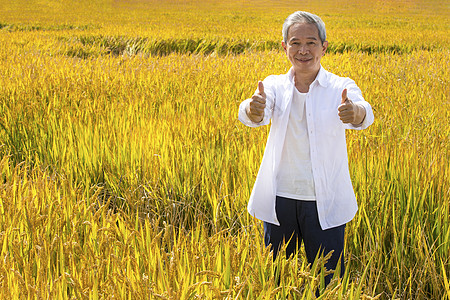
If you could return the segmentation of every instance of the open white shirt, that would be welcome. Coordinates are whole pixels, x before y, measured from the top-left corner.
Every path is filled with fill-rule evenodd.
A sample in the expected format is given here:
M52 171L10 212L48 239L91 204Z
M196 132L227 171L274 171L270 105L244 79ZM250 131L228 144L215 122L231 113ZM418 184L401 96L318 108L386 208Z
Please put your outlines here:
M370 104L365 101L360 90L353 80L332 74L321 67L315 80L310 86L305 102L307 128L308 128L311 164L314 181L314 187L320 225L323 230L345 224L353 218L357 210L357 204L350 178L345 135L345 129L365 129L373 123L374 117ZM251 100L250 98L242 102L239 109L239 120L244 124L251 127L267 125L271 122L271 126L263 158L248 204L248 210L251 215L261 220L274 224L279 225L275 210L275 203L277 188L277 178L291 106L294 86L292 67L287 74L269 76L263 82L266 95L266 105L264 119L259 123L251 122L246 113L246 108ZM366 115L364 121L358 126L343 123L339 118L337 109L341 102L341 95L344 88L347 88L348 99L365 107Z

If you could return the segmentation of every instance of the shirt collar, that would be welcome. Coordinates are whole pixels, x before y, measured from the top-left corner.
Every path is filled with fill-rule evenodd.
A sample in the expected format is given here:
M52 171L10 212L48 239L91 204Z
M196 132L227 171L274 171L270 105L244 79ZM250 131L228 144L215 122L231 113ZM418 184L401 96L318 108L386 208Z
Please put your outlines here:
M327 87L328 79L327 81L328 76L327 75L327 71L321 66L318 74L316 78L316 82L317 80L319 84L324 87Z
M327 87L327 72L321 65L318 73L315 79L312 83L311 85L312 85L317 81L321 86L326 87ZM294 78L294 71L293 67L291 67L287 74L288 76L288 78L291 84L295 85Z

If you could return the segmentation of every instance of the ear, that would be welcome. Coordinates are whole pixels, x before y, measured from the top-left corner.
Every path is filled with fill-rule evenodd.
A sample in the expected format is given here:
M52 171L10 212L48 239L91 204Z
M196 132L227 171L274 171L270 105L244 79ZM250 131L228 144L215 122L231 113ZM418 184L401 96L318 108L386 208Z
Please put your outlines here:
M283 40L282 42L282 46L286 54L287 48L287 46L285 42Z
M322 55L325 55L328 45L328 41L324 41L322 45L323 49L322 50Z

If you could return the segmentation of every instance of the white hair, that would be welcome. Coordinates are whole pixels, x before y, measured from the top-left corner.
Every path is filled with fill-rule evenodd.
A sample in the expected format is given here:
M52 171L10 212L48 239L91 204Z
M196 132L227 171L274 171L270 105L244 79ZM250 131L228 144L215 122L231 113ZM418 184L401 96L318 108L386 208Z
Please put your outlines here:
M326 32L325 25L321 18L314 14L308 12L302 11L296 11L287 18L284 23L282 28L283 40L286 44L288 37L288 31L290 27L294 24L299 23L307 23L316 25L319 33L319 37L322 43L326 40Z

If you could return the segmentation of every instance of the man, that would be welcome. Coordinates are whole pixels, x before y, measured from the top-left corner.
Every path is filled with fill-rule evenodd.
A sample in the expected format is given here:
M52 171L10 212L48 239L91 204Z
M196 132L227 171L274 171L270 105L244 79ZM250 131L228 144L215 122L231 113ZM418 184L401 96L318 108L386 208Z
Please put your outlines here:
M357 210L357 205L350 178L345 137L345 129L364 129L373 123L374 116L370 104L364 100L360 90L352 79L337 76L325 70L319 63L328 46L324 22L317 16L308 12L297 11L288 17L283 26L283 37L282 46L292 66L288 73L283 75L271 75L258 84L258 88L253 97L242 102L239 109L239 118L242 123L251 127L266 125L271 121L271 127L261 165L249 200L248 209L250 214L264 222L264 236L266 246L272 245L274 259L283 241L287 243L286 256L292 255L303 240L308 261L312 263L318 254L326 254L333 250L331 258L325 265L327 269L335 270L344 248L344 238L345 224L353 218ZM344 272L343 257L341 263L341 277ZM330 274L326 279L327 284L331 278Z

